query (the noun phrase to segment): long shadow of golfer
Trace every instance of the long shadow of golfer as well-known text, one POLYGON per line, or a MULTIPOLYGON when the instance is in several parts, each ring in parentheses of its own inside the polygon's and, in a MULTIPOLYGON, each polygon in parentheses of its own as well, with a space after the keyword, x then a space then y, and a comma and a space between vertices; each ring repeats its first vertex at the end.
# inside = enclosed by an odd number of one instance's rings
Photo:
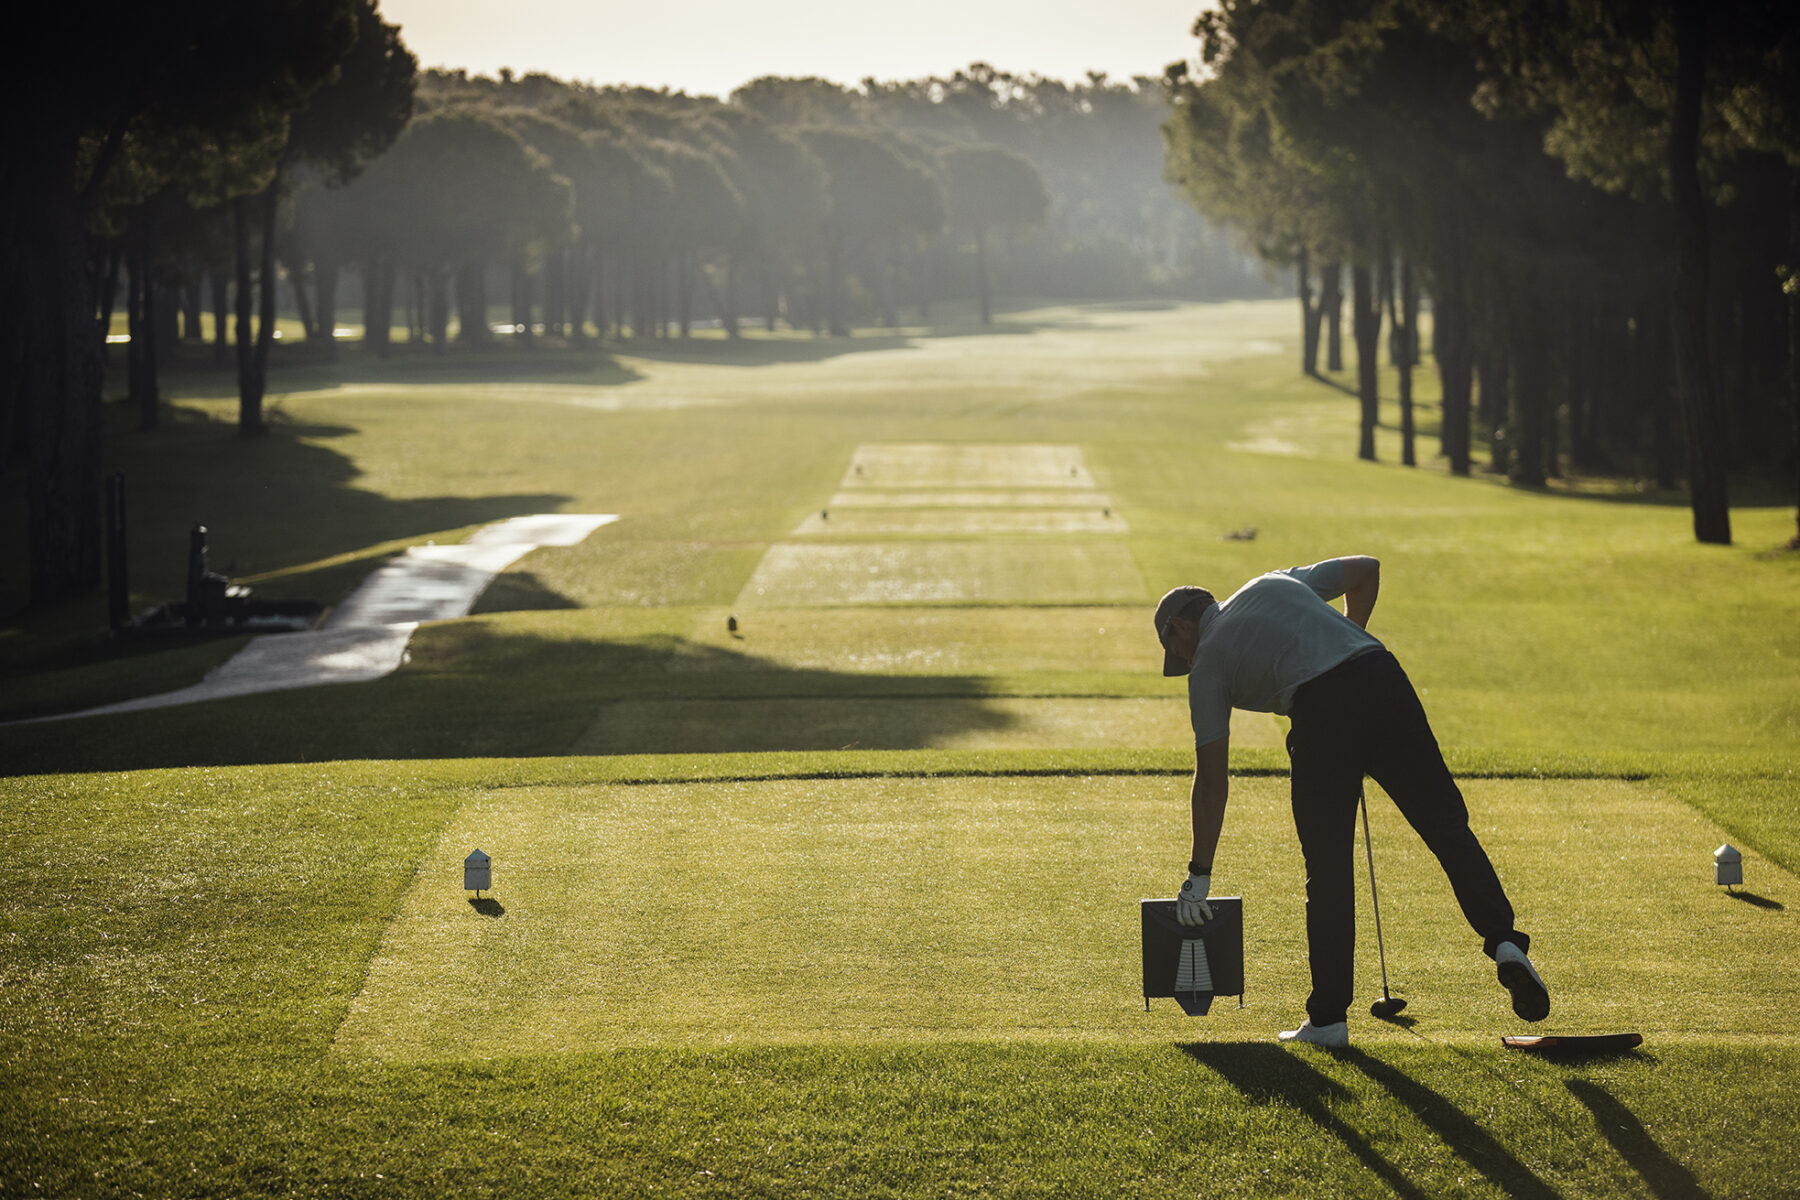
POLYGON ((1710 1194, 1701 1187, 1691 1172, 1667 1154, 1653 1139, 1634 1115, 1606 1090, 1586 1080, 1566 1080, 1567 1089, 1593 1114, 1599 1131, 1637 1172, 1658 1200, 1710 1200, 1710 1194))
POLYGON ((1559 1194, 1450 1100, 1390 1065, 1352 1048, 1342 1051, 1341 1058, 1380 1085, 1442 1139, 1456 1153, 1509 1195, 1524 1200, 1556 1200, 1559 1194))
POLYGON ((1280 1103, 1290 1106, 1336 1140, 1401 1197, 1422 1199, 1429 1194, 1416 1187, 1397 1166, 1385 1159, 1363 1135, 1332 1111, 1331 1103, 1350 1099, 1347 1089, 1303 1062, 1301 1055, 1274 1045, 1240 1044, 1188 1044, 1180 1048, 1192 1058, 1220 1074, 1253 1105, 1280 1103))

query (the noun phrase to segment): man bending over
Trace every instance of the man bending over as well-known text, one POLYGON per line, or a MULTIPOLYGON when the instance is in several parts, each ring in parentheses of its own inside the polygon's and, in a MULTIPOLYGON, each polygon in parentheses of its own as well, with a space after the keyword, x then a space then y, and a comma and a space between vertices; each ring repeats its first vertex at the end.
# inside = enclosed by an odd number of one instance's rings
POLYGON ((1196 926, 1212 916, 1206 898, 1228 795, 1229 718, 1232 707, 1288 715, 1292 810, 1306 869, 1306 923, 1312 987, 1305 1022, 1279 1039, 1340 1047, 1348 1044, 1347 1011, 1353 997, 1354 894, 1353 875, 1355 822, 1364 775, 1375 778, 1436 856, 1471 927, 1482 939, 1519 1018, 1539 1022, 1549 1013, 1549 993, 1527 956, 1530 938, 1514 927, 1514 912, 1489 859, 1470 827, 1464 799, 1449 773, 1418 697, 1396 658, 1365 630, 1379 591, 1379 562, 1356 555, 1263 574, 1220 603, 1201 586, 1179 586, 1162 597, 1154 618, 1167 676, 1186 675, 1197 759, 1191 794, 1192 844, 1189 872, 1177 902, 1181 922, 1196 926), (1346 605, 1341 614, 1330 602, 1341 597, 1346 605))

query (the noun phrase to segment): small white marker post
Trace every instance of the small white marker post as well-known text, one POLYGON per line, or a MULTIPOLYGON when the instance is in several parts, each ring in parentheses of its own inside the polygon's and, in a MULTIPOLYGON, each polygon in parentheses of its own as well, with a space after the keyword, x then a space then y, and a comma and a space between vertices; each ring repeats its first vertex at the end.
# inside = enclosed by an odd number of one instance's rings
POLYGON ((1713 856, 1715 867, 1715 883, 1720 886, 1725 886, 1729 892, 1731 885, 1743 885, 1742 858, 1741 853, 1727 842, 1716 849, 1713 856))
POLYGON ((491 857, 477 847, 466 858, 464 864, 464 890, 474 890, 479 900, 481 890, 492 890, 491 877, 491 857))

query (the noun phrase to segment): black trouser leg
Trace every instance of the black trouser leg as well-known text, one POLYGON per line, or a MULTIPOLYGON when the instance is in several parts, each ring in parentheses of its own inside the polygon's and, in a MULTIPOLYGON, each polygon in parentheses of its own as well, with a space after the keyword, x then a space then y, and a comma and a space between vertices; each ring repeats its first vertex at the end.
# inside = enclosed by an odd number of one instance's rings
POLYGON ((1513 927, 1513 910, 1488 858, 1468 824, 1466 805, 1447 769, 1415 691, 1393 656, 1384 650, 1362 655, 1305 684, 1295 696, 1289 742, 1293 812, 1307 871, 1307 925, 1313 988, 1307 1014, 1316 1026, 1344 1020, 1353 992, 1354 914, 1354 848, 1357 802, 1365 772, 1377 780, 1437 857, 1472 928, 1481 936, 1490 957, 1500 941, 1513 940, 1526 950, 1530 938, 1513 927))
POLYGON ((1500 942, 1511 940, 1528 951, 1529 936, 1514 928, 1514 912, 1487 854, 1469 825, 1466 804, 1445 763, 1418 697, 1402 668, 1388 653, 1369 655, 1378 707, 1385 713, 1386 735, 1372 739, 1367 771, 1383 788, 1440 863, 1470 927, 1483 938, 1485 952, 1492 958, 1500 942))
POLYGON ((1307 1002, 1307 1015, 1315 1027, 1344 1022, 1353 994, 1353 968, 1355 933, 1354 834, 1359 777, 1342 769, 1343 757, 1321 755, 1297 748, 1310 744, 1297 720, 1289 741, 1293 762, 1292 802, 1295 824, 1306 868, 1306 925, 1312 990, 1307 1002))

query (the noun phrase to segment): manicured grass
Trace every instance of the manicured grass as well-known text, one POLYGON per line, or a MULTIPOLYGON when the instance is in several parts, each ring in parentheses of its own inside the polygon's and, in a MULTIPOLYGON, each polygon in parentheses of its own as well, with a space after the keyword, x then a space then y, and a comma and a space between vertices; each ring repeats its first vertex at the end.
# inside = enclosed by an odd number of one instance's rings
MULTIPOLYGON (((1294 371, 1289 304, 1135 311, 1095 306, 1011 314, 992 332, 968 325, 840 340, 700 338, 678 345, 315 364, 278 373, 272 436, 238 441, 227 387, 195 378, 157 435, 109 434, 110 463, 131 479, 137 601, 177 595, 188 523, 213 528, 214 565, 272 595, 336 602, 389 553, 528 511, 622 513, 580 546, 534 552, 493 585, 473 618, 421 628, 403 670, 380 682, 0 730, 0 1071, 0 1193, 88 1195, 476 1195, 1800 1195, 1789 1099, 1799 1079, 1795 768, 1800 718, 1790 510, 1740 507, 1735 548, 1699 547, 1673 498, 1582 480, 1526 492, 1491 480, 1400 468, 1391 427, 1374 466, 1353 461, 1355 401, 1294 371), (1351 1053, 1294 1053, 1269 1039, 1298 1018, 1307 982, 1279 723, 1260 717, 1234 734, 1235 793, 1216 881, 1247 900, 1249 995, 1196 1021, 1138 999, 1135 902, 1179 881, 1188 770, 1179 683, 1159 677, 1148 607, 1172 583, 1202 581, 1222 595, 1261 570, 1356 550, 1385 561, 1376 628, 1409 666, 1555 993, 1558 1031, 1644 1030, 1645 1050, 1622 1059, 1557 1064, 1501 1052, 1496 1037, 1518 1028, 1429 856, 1377 792, 1370 795, 1390 971, 1410 1026, 1356 1019, 1351 1053), (988 447, 1075 447, 1078 491, 1107 498, 1120 527, 1054 521, 1021 452, 988 447), (1712 887, 1709 854, 1728 837, 1747 849, 1743 899, 1712 887), (471 905, 456 866, 475 844, 496 858, 492 902, 471 905)), ((228 645, 117 655, 81 633, 93 603, 0 630, 0 717, 55 710, 191 683, 228 645)), ((1372 999, 1380 982, 1365 923, 1358 988, 1372 999)))
POLYGON ((1763 907, 1724 897, 1698 871, 1715 831, 1648 783, 1490 781, 1469 787, 1478 822, 1540 939, 1539 959, 1558 990, 1559 1029, 1643 1028, 1649 1045, 1626 1060, 1560 1064, 1505 1055, 1496 1034, 1518 1027, 1417 844, 1378 798, 1374 806, 1390 963, 1415 1024, 1392 1030, 1361 1017, 1350 1054, 1293 1053, 1268 1042, 1304 991, 1292 850, 1277 777, 1240 780, 1227 851, 1251 917, 1248 1003, 1189 1021, 1165 1001, 1146 1015, 1136 996, 1134 897, 1166 889, 1157 848, 1179 825, 1179 775, 1091 775, 1046 755, 1054 774, 1018 776, 1000 758, 910 755, 343 764, 32 778, 6 782, 1 896, 10 944, 0 1021, 9 1056, 0 1170, 9 1194, 518 1193, 557 1195, 776 1191, 786 1194, 1192 1195, 1377 1194, 1632 1195, 1683 1183, 1711 1195, 1784 1195, 1798 1184, 1786 1101, 1800 1058, 1785 1019, 1800 989, 1800 961, 1786 927, 1800 894, 1792 876, 1750 858, 1763 907), (455 867, 472 839, 496 854, 498 914, 466 900, 455 867), (1580 859, 1583 887, 1569 883, 1571 848, 1624 824, 1634 833, 1580 859), (740 782, 669 784, 711 764, 740 782), (1688 983, 1678 996, 1662 991, 1673 963, 1688 983), (909 766, 919 774, 833 778, 909 766), (1014 869, 1023 839, 1035 869, 1014 869))

